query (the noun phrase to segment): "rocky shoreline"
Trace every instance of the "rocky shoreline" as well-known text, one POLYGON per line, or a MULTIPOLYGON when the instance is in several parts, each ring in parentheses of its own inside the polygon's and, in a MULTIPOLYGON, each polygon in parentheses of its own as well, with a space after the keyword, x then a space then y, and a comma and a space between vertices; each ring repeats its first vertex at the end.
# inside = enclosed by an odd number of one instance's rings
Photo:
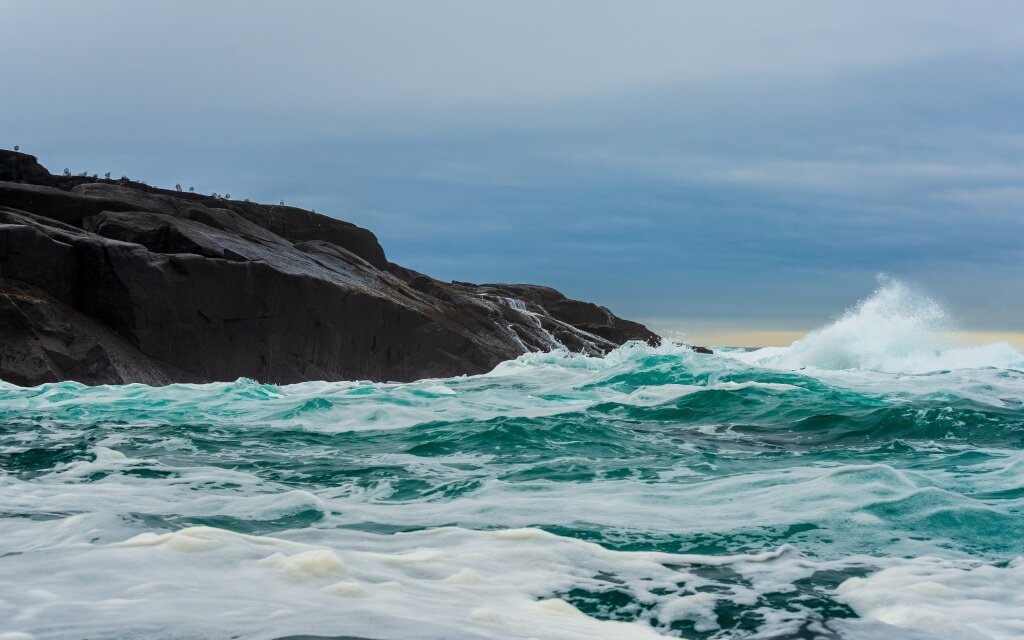
POLYGON ((660 338, 641 324, 621 319, 597 304, 568 299, 554 289, 542 286, 443 282, 390 262, 372 232, 347 222, 300 209, 155 188, 132 180, 51 174, 29 154, 0 150, 0 379, 24 386, 69 379, 89 384, 205 382, 250 378, 271 383, 355 379, 396 381, 479 373, 526 352, 560 347, 597 356, 633 339, 656 344, 660 338))

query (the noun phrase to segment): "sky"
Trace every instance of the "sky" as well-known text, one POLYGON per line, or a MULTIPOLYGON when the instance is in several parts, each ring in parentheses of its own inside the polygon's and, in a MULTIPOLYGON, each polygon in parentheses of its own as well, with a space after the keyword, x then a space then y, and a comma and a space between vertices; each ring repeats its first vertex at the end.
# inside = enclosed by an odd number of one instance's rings
POLYGON ((1024 332, 1024 3, 1017 1, 771 2, 452 1, 139 3, 93 0, 82 2, 3 2, 0 17, 0 148, 18 144, 53 171, 125 174, 158 186, 193 185, 197 191, 306 207, 373 229, 392 261, 444 280, 544 283, 666 330, 800 332, 825 323, 874 289, 879 272, 910 282, 947 304, 961 330, 1024 332))

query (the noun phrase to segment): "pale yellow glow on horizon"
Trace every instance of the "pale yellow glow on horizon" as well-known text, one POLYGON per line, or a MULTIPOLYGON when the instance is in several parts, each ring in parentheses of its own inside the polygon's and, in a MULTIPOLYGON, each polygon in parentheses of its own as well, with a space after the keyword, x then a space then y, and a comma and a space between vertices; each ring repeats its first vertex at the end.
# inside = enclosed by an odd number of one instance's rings
POLYGON ((1020 350, 1024 350, 1024 332, 992 332, 971 331, 967 332, 955 332, 951 335, 955 341, 972 345, 981 345, 999 342, 1005 342, 1020 350))
MULTIPOLYGON (((801 331, 769 330, 704 330, 677 332, 669 330, 666 334, 681 333, 685 341, 694 344, 713 346, 738 346, 749 347, 788 346, 805 336, 809 332, 801 331)), ((949 337, 952 345, 981 345, 1001 342, 1005 342, 1017 349, 1024 350, 1024 332, 998 332, 963 331, 950 333, 949 337)))
POLYGON ((687 332, 685 336, 686 340, 695 344, 721 346, 764 347, 769 346, 787 346, 806 335, 806 332, 794 331, 764 330, 755 330, 751 331, 709 331, 687 332))
MULTIPOLYGON (((748 347, 787 347, 807 335, 810 331, 798 331, 775 329, 748 329, 741 327, 717 327, 704 321, 691 323, 670 318, 653 318, 645 323, 651 330, 663 335, 677 338, 685 343, 712 346, 748 347)), ((950 346, 958 345, 971 346, 1005 342, 1017 349, 1024 351, 1024 332, 1016 331, 955 331, 948 335, 950 346)))

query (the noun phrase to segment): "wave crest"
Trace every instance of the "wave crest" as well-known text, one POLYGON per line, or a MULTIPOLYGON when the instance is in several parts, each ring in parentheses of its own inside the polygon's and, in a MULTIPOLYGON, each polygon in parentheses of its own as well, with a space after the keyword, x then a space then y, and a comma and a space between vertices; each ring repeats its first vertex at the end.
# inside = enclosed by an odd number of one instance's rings
POLYGON ((746 354, 736 354, 737 358, 751 364, 785 369, 862 370, 892 373, 924 373, 933 371, 990 367, 1011 368, 1024 364, 1024 356, 1004 341, 976 347, 957 344, 952 335, 952 325, 948 313, 938 302, 903 282, 882 277, 879 287, 869 296, 829 325, 808 334, 788 347, 762 349, 746 354))

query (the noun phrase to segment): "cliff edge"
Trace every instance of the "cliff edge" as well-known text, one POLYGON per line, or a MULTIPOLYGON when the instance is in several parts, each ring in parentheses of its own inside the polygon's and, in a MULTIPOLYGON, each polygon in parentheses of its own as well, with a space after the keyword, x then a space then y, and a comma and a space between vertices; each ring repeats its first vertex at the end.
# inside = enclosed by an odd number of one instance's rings
POLYGON ((374 233, 350 223, 291 207, 259 204, 152 187, 138 182, 51 174, 30 155, 0 149, 0 379, 24 386, 67 379, 92 384, 203 382, 249 378, 272 383, 343 379, 402 380, 480 373, 526 352, 559 348, 598 356, 631 339, 657 344, 658 337, 642 325, 619 318, 602 306, 569 299, 552 288, 530 285, 446 283, 389 262, 374 233))

